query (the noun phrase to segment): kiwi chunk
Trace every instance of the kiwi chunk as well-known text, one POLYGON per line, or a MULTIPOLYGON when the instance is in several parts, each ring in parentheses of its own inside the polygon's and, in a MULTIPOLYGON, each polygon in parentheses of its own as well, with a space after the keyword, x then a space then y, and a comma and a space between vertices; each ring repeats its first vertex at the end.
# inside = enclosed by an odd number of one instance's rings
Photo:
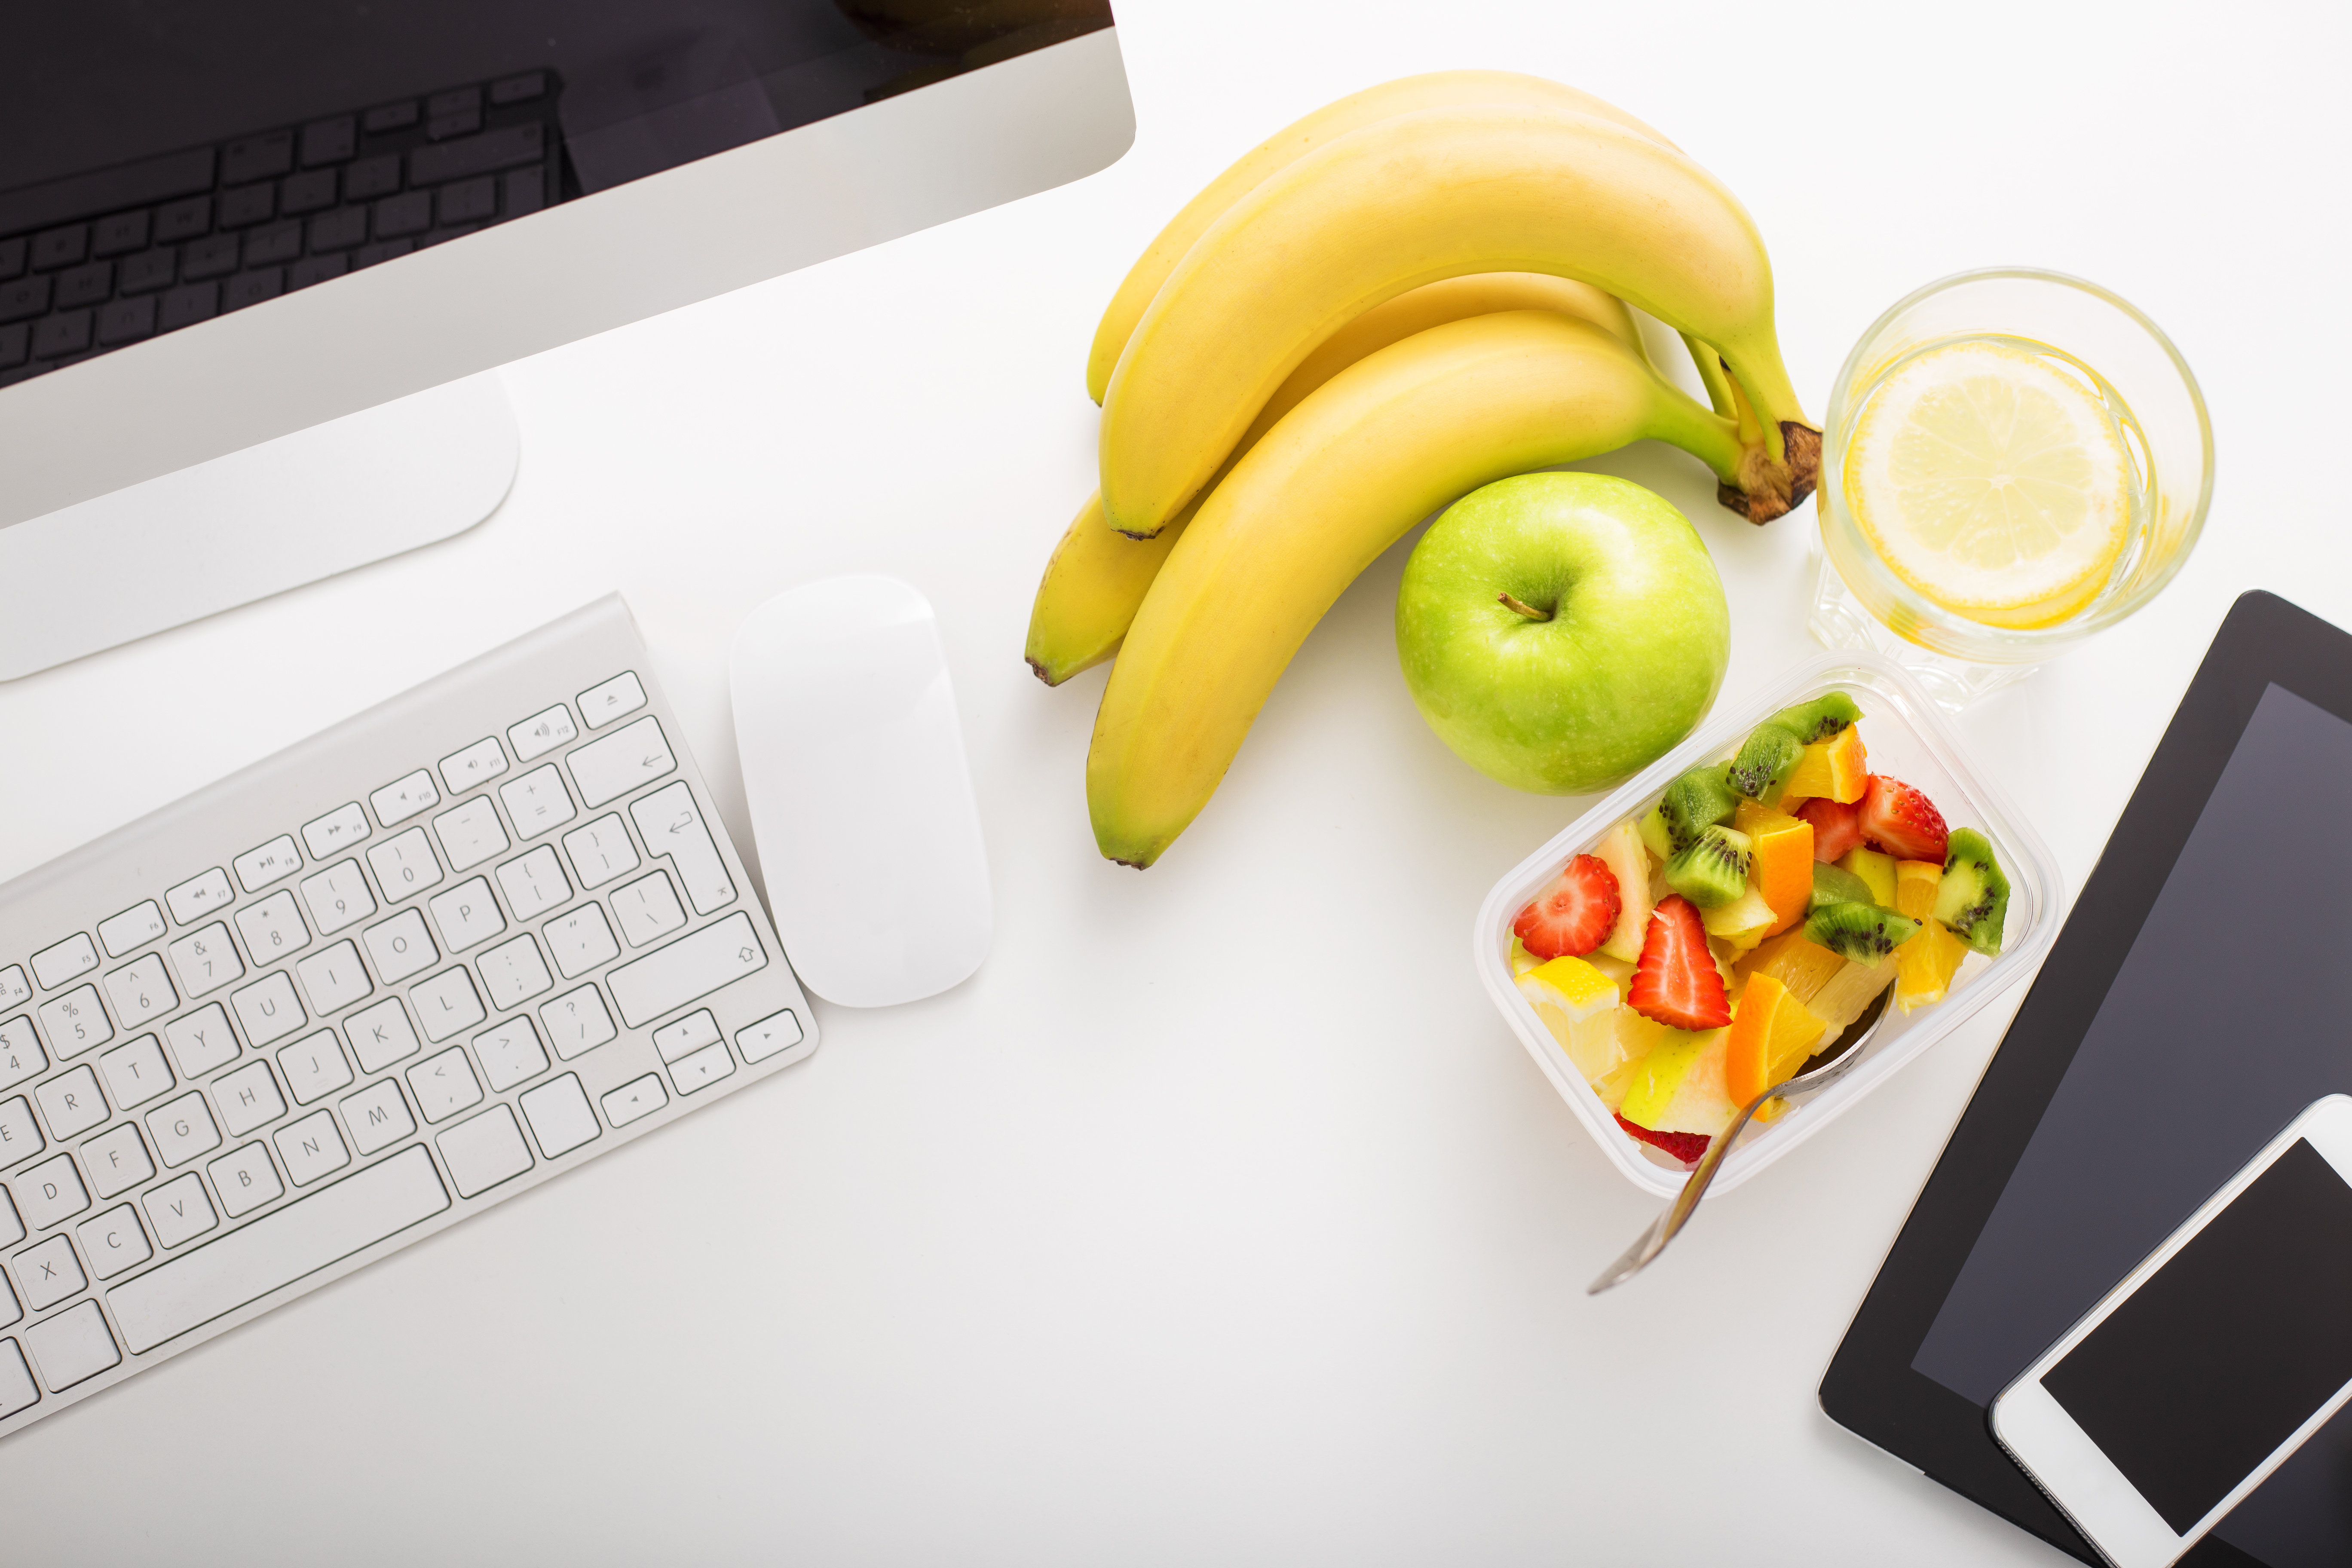
POLYGON ((1675 851, 1670 831, 1660 809, 1654 805, 1637 826, 1637 835, 1646 850, 1661 863, 1670 858, 1675 851))
POLYGON ((1875 964, 1885 958, 1918 930, 1916 921, 1871 903, 1844 901, 1821 905, 1809 915, 1803 928, 1806 939, 1856 963, 1875 964))
POLYGON ((1996 956, 2001 949, 2004 920, 2010 888, 1987 838, 1978 830, 1961 827, 1949 833, 1946 864, 1932 914, 1976 952, 1996 956))
POLYGON ((1729 767, 1727 781, 1731 788, 1749 799, 1768 803, 1779 798, 1781 788, 1803 754, 1803 744, 1791 731, 1774 722, 1766 722, 1751 732, 1729 767))
POLYGON ((1851 697, 1841 691, 1832 691, 1780 711, 1766 721, 1791 731, 1802 744, 1812 744, 1831 738, 1862 718, 1862 712, 1851 697))
POLYGON ((1812 889, 1808 906, 1808 913, 1828 905, 1842 902, 1854 902, 1868 906, 1876 902, 1869 885, 1853 873, 1833 864, 1815 862, 1812 872, 1812 889))
POLYGON ((1678 854, 1695 843, 1706 827, 1725 822, 1733 816, 1740 797, 1727 782, 1726 767, 1719 764, 1691 769, 1669 785, 1658 805, 1673 850, 1678 854))
POLYGON ((1675 854, 1666 864, 1663 874, 1668 886, 1704 911, 1729 904, 1746 892, 1752 845, 1748 836, 1719 825, 1706 826, 1691 844, 1675 854))

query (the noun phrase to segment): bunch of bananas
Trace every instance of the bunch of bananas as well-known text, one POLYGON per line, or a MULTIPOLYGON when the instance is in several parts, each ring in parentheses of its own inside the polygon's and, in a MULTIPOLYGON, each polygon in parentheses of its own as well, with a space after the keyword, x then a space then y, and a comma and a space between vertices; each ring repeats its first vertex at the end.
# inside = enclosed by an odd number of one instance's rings
POLYGON ((1769 261, 1753 224, 1730 193, 1652 128, 1596 98, 1543 79, 1503 72, 1446 72, 1405 79, 1336 101, 1247 153, 1178 214, 1134 266, 1102 317, 1088 364, 1088 391, 1101 405, 1100 483, 1053 552, 1033 611, 1026 657, 1049 686, 1117 653, 1088 754, 1087 795, 1098 847, 1122 864, 1150 866, 1207 803, 1281 672, 1317 622, 1360 572, 1420 520, 1489 481, 1657 437, 1687 450, 1715 471, 1724 504, 1761 524, 1811 492, 1820 448, 1778 353, 1769 261), (1682 332, 1714 406, 1702 405, 1660 377, 1644 354, 1627 301, 1682 332))

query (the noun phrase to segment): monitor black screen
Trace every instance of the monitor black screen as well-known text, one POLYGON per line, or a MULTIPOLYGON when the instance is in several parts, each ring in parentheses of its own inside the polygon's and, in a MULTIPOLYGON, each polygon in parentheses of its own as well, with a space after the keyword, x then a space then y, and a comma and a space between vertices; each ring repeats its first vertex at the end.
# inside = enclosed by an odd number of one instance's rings
POLYGON ((2352 1379, 2352 1190, 2309 1142, 2300 1140, 2043 1377, 2042 1384, 2176 1532, 2185 1534, 2352 1379))

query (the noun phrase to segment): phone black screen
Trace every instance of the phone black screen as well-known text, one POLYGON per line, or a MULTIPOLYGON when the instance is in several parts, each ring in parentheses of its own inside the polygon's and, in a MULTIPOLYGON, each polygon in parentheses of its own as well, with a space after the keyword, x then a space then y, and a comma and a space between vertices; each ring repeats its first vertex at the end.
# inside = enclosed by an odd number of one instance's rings
POLYGON ((2185 1533, 2352 1378, 2352 1189, 2309 1142, 2298 1141, 2042 1379, 2043 1384, 2177 1533, 2185 1533))

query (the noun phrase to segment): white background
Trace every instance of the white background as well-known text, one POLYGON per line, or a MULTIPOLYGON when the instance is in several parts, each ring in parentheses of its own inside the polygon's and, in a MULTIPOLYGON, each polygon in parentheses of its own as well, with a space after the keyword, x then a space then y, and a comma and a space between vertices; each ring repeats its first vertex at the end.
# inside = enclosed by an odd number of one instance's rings
MULTIPOLYGON (((1083 363, 1097 311, 1157 226, 1230 159, 1297 114, 1387 77, 1448 66, 1519 68, 1593 89, 1660 127, 1739 193, 1773 247, 1786 360, 1816 418, 1845 349, 1880 309, 1925 280, 1976 264, 2039 263, 2108 284, 2167 327, 2204 382, 2220 449, 2212 521, 2188 572, 2149 612, 1961 719, 1961 731, 2050 842, 2076 890, 2232 596, 2260 584, 2352 625, 2344 485, 2345 29, 2341 9, 1622 5, 1121 1, 1139 137, 1123 162, 1091 180, 527 361, 507 373, 526 439, 520 481, 500 513, 452 542, 1 689, 0 873, 14 875, 615 585, 625 593, 746 857, 724 672, 731 628, 768 595, 845 569, 898 573, 934 598, 955 668, 995 877, 1000 934, 979 976, 945 997, 883 1013, 826 1009, 814 1060, 40 1425, 0 1451, 0 1557, 11 1563, 786 1561, 825 1563, 2057 1563, 2054 1552, 1863 1446, 1818 1413, 1817 1380, 2016 1003, 2015 993, 1754 1184, 1713 1204, 1648 1275, 1600 1301, 1581 1290, 1654 1210, 1608 1167, 1482 994, 1466 958, 1468 922, 1487 885, 1584 804, 1514 795, 1460 764, 1419 721, 1396 672, 1390 616, 1404 545, 1367 573, 1303 648, 1208 811, 1147 874, 1100 861, 1087 829, 1082 764, 1101 671, 1047 691, 1019 658, 1036 574, 1094 479, 1083 363)), ((1697 522, 1731 597, 1733 704, 1801 658, 1810 509, 1759 531, 1713 506, 1711 479, 1679 453, 1638 448, 1599 465, 1657 487, 1697 522)))

